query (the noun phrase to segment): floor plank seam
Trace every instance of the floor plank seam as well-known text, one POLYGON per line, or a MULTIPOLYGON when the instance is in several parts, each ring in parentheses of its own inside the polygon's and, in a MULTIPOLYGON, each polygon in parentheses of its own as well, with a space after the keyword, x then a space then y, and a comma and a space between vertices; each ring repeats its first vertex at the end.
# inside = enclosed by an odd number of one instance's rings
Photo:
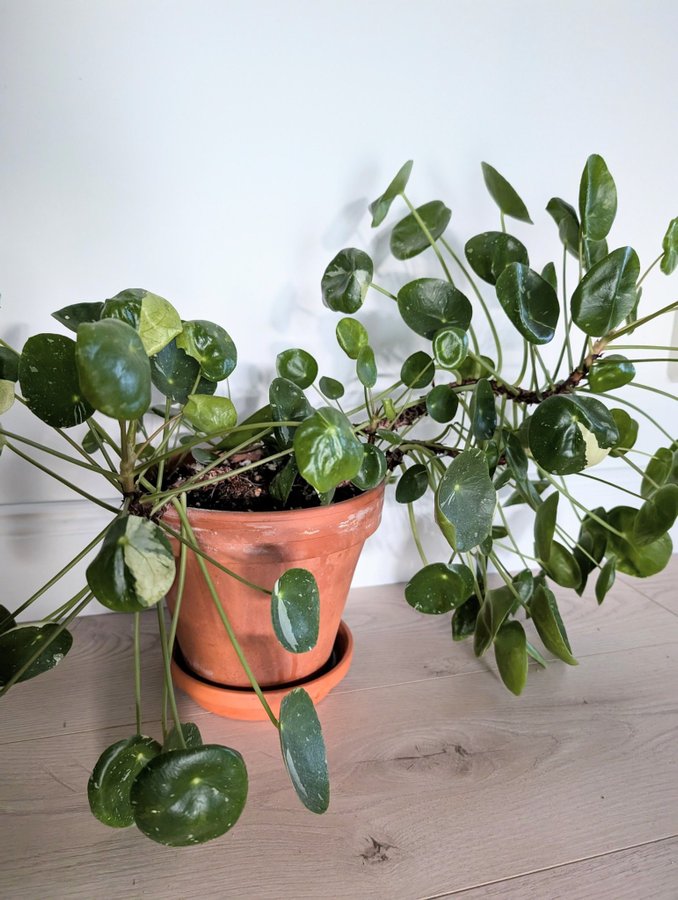
POLYGON ((678 839, 678 833, 672 834, 635 844, 581 857, 557 864, 519 873, 503 878, 495 879, 451 891, 423 897, 417 900, 443 900, 448 897, 462 895, 483 888, 510 882, 536 875, 564 869, 570 866, 592 861, 663 843, 678 839))

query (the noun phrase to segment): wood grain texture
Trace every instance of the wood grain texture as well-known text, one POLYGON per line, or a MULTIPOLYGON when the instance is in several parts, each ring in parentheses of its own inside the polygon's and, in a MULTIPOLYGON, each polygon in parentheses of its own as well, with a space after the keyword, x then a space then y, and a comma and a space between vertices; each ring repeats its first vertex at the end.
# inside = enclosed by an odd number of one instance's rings
POLYGON ((671 563, 660 573, 650 580, 644 579, 633 579, 628 576, 622 576, 623 581, 630 585, 657 604, 678 616, 678 568, 677 557, 674 557, 671 563))
MULTIPOLYGON (((666 839, 678 834, 678 693, 678 631, 675 615, 621 580, 599 610, 590 596, 561 603, 572 641, 582 663, 577 669, 558 664, 531 673, 524 696, 513 699, 500 684, 491 664, 474 659, 469 644, 451 645, 448 617, 419 617, 402 601, 402 587, 360 589, 352 594, 346 614, 357 639, 355 662, 345 682, 318 707, 328 747, 333 798, 327 815, 316 817, 300 807, 283 771, 276 733, 269 725, 232 722, 212 717, 182 696, 182 717, 198 722, 206 740, 231 744, 244 754, 251 777, 250 801, 237 827, 220 841, 181 852, 153 845, 133 830, 111 831, 91 818, 84 789, 93 763, 106 745, 133 732, 131 645, 124 616, 91 617, 79 624, 74 651, 49 677, 25 683, 3 702, 0 754, 0 894, 4 898, 104 897, 371 898, 422 898, 479 888, 475 896, 544 897, 579 896, 559 887, 569 868, 577 885, 577 867, 595 885, 595 865, 629 888, 637 881, 636 897, 678 895, 678 882, 666 839), (648 867, 623 857, 618 850, 661 840, 666 846, 648 867), (536 880, 521 894, 515 886, 529 875, 536 880)), ((157 709, 160 679, 152 616, 144 619, 144 699, 150 733, 158 734, 157 709)))

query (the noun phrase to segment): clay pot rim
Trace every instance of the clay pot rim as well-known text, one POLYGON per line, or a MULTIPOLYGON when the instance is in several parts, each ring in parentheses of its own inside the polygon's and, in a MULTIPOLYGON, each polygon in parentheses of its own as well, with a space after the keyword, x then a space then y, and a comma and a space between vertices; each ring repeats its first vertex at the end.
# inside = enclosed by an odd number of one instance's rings
MULTIPOLYGON (((369 504, 380 494, 384 494, 386 481, 382 481, 380 484, 351 498, 324 506, 313 507, 290 510, 256 511, 246 511, 224 510, 188 507, 188 514, 194 521, 204 516, 206 520, 221 518, 243 519, 250 524, 287 523, 292 524, 299 519, 309 520, 326 518, 331 511, 341 509, 341 517, 351 512, 351 507, 359 508, 369 504)), ((163 518, 179 521, 178 513, 169 505, 162 511, 163 518)))

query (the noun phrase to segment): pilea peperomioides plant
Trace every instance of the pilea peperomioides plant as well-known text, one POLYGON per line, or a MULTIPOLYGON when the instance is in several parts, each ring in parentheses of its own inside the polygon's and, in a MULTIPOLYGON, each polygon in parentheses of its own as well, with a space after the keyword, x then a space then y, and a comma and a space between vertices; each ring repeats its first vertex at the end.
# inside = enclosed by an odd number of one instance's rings
MULTIPOLYGON (((285 765, 301 801, 315 813, 328 808, 329 785, 324 744, 313 702, 302 686, 288 691, 276 716, 255 678, 218 596, 207 564, 244 581, 204 551, 190 523, 190 506, 278 510, 332 504, 391 480, 397 501, 407 506, 413 537, 424 564, 405 587, 407 603, 424 614, 451 614, 452 639, 471 638, 478 657, 493 647, 500 678, 515 695, 525 687, 529 658, 547 664, 527 633, 533 631, 549 653, 569 664, 576 664, 550 583, 582 593, 593 574, 599 604, 615 582, 615 571, 646 578, 663 569, 673 549, 668 532, 678 514, 678 444, 663 426, 625 396, 625 387, 658 390, 636 380, 636 364, 670 357, 675 348, 627 342, 626 338, 678 304, 643 315, 639 309, 642 282, 657 263, 667 276, 678 266, 678 218, 669 223, 661 252, 644 273, 633 248, 607 249, 617 203, 615 184, 601 156, 586 161, 577 208, 557 197, 546 204, 562 245, 562 263, 533 270, 525 244, 506 231, 505 218, 531 223, 525 203, 493 167, 483 164, 485 183, 500 212, 500 229, 469 238, 462 259, 445 236, 452 214, 440 200, 414 208, 406 193, 412 163, 405 165, 370 208, 373 226, 380 226, 398 199, 410 210, 391 230, 390 249, 398 261, 432 250, 441 276, 405 281, 395 294, 375 282, 373 262, 364 250, 345 248, 330 263, 321 279, 324 304, 342 315, 336 326, 337 343, 354 363, 361 401, 344 410, 344 384, 319 372, 315 358, 300 348, 279 353, 267 405, 240 422, 231 398, 214 393, 237 366, 236 347, 225 329, 206 320, 184 320, 167 300, 144 290, 127 290, 106 301, 73 304, 53 316, 76 336, 40 333, 27 340, 20 354, 0 341, 0 410, 4 415, 17 400, 53 429, 54 443, 40 443, 3 426, 1 446, 111 513, 111 523, 13 614, 0 607, 0 692, 53 668, 71 648, 68 626, 95 598, 110 610, 133 615, 137 732, 106 749, 94 767, 88 791, 92 812, 114 828, 133 824, 155 841, 176 846, 207 841, 231 829, 245 805, 248 781, 243 757, 228 747, 204 744, 196 725, 180 721, 169 668, 175 644, 187 558, 194 553, 231 643, 280 740, 285 765), (376 356, 365 326, 355 317, 371 289, 390 298, 405 326, 421 338, 421 347, 403 361, 397 382, 379 389, 376 356), (139 614, 156 608, 164 679, 161 743, 142 733, 139 614), (636 471, 641 480, 632 505, 587 508, 568 488, 569 475, 600 481, 587 470, 609 456, 636 471), (38 624, 18 624, 15 617, 92 552, 83 588, 38 624), (446 559, 429 563, 416 523, 414 503, 431 491, 433 516, 450 549, 446 559), (521 503, 534 517, 534 554, 524 552, 509 526, 505 509, 521 503), (645 420, 662 435, 662 445, 642 468, 634 460, 639 424, 645 420), (101 477, 101 497, 50 467, 49 458, 101 477), (522 366, 509 375, 497 322, 512 327, 509 339, 522 341, 522 366), (580 521, 574 536, 559 523, 559 505, 571 504, 580 521), (482 348, 473 322, 485 317, 492 343, 482 348), (162 601, 176 579, 177 596, 168 625, 162 601), (314 407, 306 393, 311 386, 322 399, 314 407), (121 497, 117 506, 103 500, 115 490, 121 497)), ((272 628, 287 652, 306 653, 318 640, 319 600, 315 577, 304 568, 289 568, 272 587, 249 585, 269 596, 272 628)))

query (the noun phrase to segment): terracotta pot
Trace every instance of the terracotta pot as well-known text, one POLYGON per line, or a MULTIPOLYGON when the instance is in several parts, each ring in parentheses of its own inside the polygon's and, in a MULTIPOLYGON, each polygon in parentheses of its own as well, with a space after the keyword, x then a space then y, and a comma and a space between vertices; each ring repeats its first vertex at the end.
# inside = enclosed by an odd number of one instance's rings
MULTIPOLYGON (((242 577, 269 590, 284 571, 295 566, 311 570, 318 583, 320 599, 320 632, 315 648, 298 655, 284 650, 271 628, 270 597, 234 579, 212 565, 207 564, 223 606, 258 682, 263 687, 283 685, 309 678, 327 663, 334 645, 355 567, 365 541, 377 528, 381 518, 384 490, 383 485, 347 501, 310 509, 263 513, 188 509, 189 519, 202 550, 242 577)), ((248 680, 231 645, 193 554, 187 554, 186 584, 176 636, 186 665, 195 673, 210 682, 231 687, 249 687, 248 680)), ((179 519, 173 510, 166 511, 165 521, 179 531, 179 519)), ((174 609, 174 586, 168 596, 169 609, 174 609)), ((178 542, 173 540, 175 556, 179 553, 178 542)))

